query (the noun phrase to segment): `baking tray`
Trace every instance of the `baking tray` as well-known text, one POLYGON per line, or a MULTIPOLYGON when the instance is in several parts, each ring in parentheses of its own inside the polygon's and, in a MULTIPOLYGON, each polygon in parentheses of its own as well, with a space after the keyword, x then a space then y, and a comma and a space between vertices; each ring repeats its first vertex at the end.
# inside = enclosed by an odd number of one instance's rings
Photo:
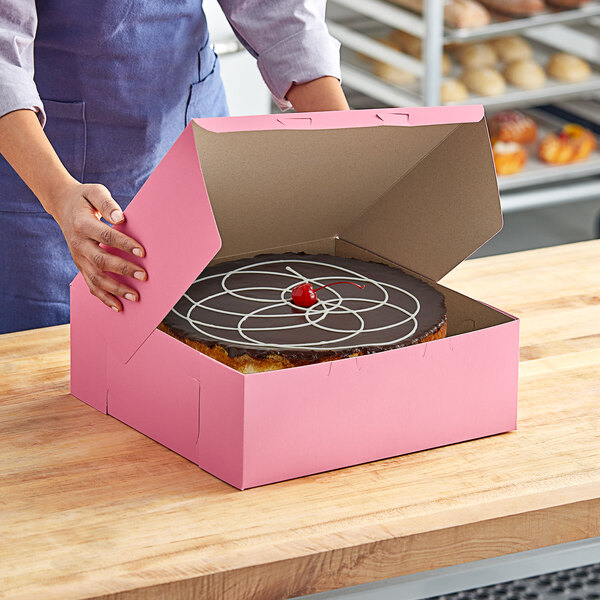
MULTIPOLYGON (((335 28, 336 36, 342 43, 342 71, 343 81, 349 86, 389 105, 395 106, 423 105, 423 100, 421 80, 399 87, 380 79, 373 74, 370 64, 357 56, 356 48, 366 54, 368 50, 360 44, 363 40, 372 48, 374 42, 373 37, 385 34, 389 29, 370 23, 354 24, 335 28)), ((587 95, 600 90, 600 72, 597 65, 591 64, 592 70, 591 76, 585 81, 574 83, 561 82, 548 77, 545 85, 541 89, 527 90, 508 84, 504 94, 496 96, 478 96, 471 93, 466 100, 456 104, 481 104, 488 108, 496 109, 537 105, 575 96, 587 95)), ((530 38, 529 42, 533 49, 534 58, 543 66, 557 49, 530 38)), ((454 63, 451 73, 447 77, 459 78, 463 68, 454 63)), ((416 71, 398 61, 385 60, 391 64, 416 71)), ((414 58, 396 52, 401 59, 415 62, 414 58)), ((379 44, 385 53, 395 53, 385 45, 379 44)))

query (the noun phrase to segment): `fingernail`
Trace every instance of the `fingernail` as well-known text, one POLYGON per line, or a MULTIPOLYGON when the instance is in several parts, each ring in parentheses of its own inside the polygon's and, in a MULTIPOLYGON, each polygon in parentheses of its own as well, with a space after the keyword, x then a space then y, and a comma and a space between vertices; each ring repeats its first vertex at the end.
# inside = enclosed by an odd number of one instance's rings
POLYGON ((134 277, 139 280, 143 280, 142 281, 146 279, 146 275, 144 272, 138 271, 136 272, 134 272, 134 277))
POLYGON ((137 257, 142 257, 143 255, 143 253, 141 249, 139 248, 134 248, 132 251, 134 255, 139 256, 137 257))
POLYGON ((115 209, 111 214, 111 219, 113 223, 117 223, 121 221, 123 218, 123 213, 119 210, 115 209))
POLYGON ((126 293, 124 297, 128 300, 133 302, 136 301, 136 297, 135 295, 130 293, 126 293))
POLYGON ((119 312, 119 311, 118 307, 114 306, 111 306, 111 307, 115 312, 119 312))

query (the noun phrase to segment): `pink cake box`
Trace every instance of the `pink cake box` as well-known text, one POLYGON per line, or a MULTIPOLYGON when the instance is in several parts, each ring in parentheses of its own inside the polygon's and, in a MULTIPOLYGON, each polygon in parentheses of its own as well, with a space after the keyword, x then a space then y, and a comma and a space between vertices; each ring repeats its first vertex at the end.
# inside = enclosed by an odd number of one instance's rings
POLYGON ((115 313, 90 294, 80 274, 71 285, 71 393, 102 413, 109 414, 181 455, 232 486, 243 489, 517 429, 518 318, 442 286, 436 282, 502 228, 502 220, 496 178, 482 106, 456 106, 200 119, 192 120, 128 207, 125 225, 116 227, 142 242, 148 255, 140 261, 150 274, 147 281, 139 284, 140 302, 125 303, 122 313, 115 313), (358 357, 276 371, 242 374, 156 329, 159 323, 208 264, 262 253, 287 251, 321 252, 383 262, 410 270, 445 293, 448 315, 447 338, 358 357))

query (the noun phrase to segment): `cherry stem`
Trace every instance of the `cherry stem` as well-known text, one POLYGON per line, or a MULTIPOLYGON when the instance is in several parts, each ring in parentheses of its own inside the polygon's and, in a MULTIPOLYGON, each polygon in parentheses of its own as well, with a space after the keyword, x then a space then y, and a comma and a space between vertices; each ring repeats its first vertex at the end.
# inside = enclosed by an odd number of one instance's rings
POLYGON ((341 281, 337 282, 333 282, 329 284, 326 284, 320 287, 313 290, 315 292, 324 288, 332 285, 343 284, 350 284, 355 286, 361 289, 365 289, 365 284, 361 285, 354 282, 346 281, 341 281))

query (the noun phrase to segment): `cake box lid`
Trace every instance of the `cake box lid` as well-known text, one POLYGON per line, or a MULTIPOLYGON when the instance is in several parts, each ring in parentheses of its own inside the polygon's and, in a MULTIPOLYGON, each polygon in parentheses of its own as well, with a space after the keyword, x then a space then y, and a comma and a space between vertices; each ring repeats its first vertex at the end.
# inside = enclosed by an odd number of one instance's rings
POLYGON ((125 211, 126 223, 117 227, 142 242, 148 254, 141 262, 149 273, 148 280, 138 285, 130 279, 126 282, 140 290, 139 303, 123 301, 124 311, 116 314, 90 295, 80 274, 73 282, 73 294, 90 306, 90 317, 100 321, 100 330, 116 355, 126 363, 215 255, 220 261, 267 252, 287 251, 318 240, 338 238, 437 281, 501 229, 502 221, 496 176, 482 106, 427 107, 193 119, 125 211))

